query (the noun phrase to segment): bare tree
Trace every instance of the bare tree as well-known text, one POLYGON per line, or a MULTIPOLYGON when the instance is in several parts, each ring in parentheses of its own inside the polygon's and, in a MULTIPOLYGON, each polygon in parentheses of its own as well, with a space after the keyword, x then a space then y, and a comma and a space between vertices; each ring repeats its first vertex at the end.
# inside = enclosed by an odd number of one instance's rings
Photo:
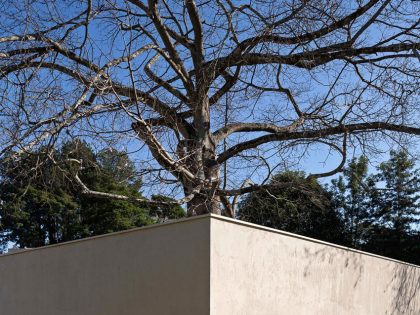
MULTIPOLYGON (((266 188, 265 180, 256 185, 236 175, 236 171, 260 172, 267 179, 282 160, 307 154, 312 146, 325 145, 342 156, 342 162, 324 174, 309 174, 318 177, 332 175, 343 167, 348 148, 358 146, 375 149, 377 142, 386 139, 397 139, 400 134, 420 135, 419 78, 419 2, 407 0, 261 0, 246 1, 142 0, 2 1, 0 28, 0 121, 0 152, 3 157, 18 158, 20 153, 43 147, 52 147, 68 137, 81 137, 99 145, 110 142, 126 146, 136 158, 145 174, 151 172, 159 182, 180 186, 185 197, 178 202, 188 204, 188 214, 221 213, 222 205, 230 216, 238 196, 256 189, 266 188)), ((84 193, 113 198, 127 198, 91 190, 74 174, 84 193)))

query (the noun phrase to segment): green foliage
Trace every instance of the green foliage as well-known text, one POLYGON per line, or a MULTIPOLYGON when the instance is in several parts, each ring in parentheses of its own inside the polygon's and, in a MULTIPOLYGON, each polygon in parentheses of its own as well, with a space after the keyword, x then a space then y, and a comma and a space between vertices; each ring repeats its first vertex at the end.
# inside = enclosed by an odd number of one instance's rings
POLYGON ((346 232, 347 244, 352 247, 360 249, 364 243, 366 238, 366 233, 372 220, 371 205, 371 193, 374 188, 374 182, 372 177, 368 176, 368 159, 363 156, 359 158, 353 158, 343 170, 343 175, 338 178, 332 180, 331 190, 334 206, 342 217, 346 232))
MULTIPOLYGON (((420 221, 420 172, 406 151, 392 151, 389 160, 379 165, 377 174, 369 175, 367 157, 353 158, 345 168, 342 175, 332 181, 329 187, 322 187, 316 179, 306 177, 304 173, 288 171, 272 177, 270 189, 256 191, 246 196, 239 205, 238 217, 246 221, 348 246, 413 263, 420 264, 420 232, 418 228, 420 221)), ((77 139, 63 145, 59 151, 49 152, 55 162, 41 158, 42 150, 24 155, 20 161, 5 160, 0 163, 0 250, 4 249, 10 240, 21 247, 34 247, 132 228, 170 219, 178 219, 186 216, 182 206, 165 204, 173 199, 160 195, 151 196, 153 201, 161 201, 162 205, 141 206, 128 200, 116 200, 85 195, 70 179, 71 174, 81 168, 79 175, 83 182, 93 190, 123 195, 133 198, 141 198, 140 190, 142 181, 133 164, 124 152, 108 149, 95 154, 87 144, 77 139), (82 161, 76 164, 74 160, 82 161)))
POLYGON ((243 220, 315 238, 345 245, 355 248, 409 262, 420 264, 420 233, 419 229, 420 217, 420 171, 415 168, 415 160, 411 159, 406 151, 391 151, 389 160, 379 165, 377 174, 370 175, 368 171, 368 162, 367 157, 353 158, 344 169, 342 175, 331 181, 331 185, 323 187, 314 179, 307 178, 302 172, 286 172, 278 174, 272 179, 270 189, 250 193, 240 204, 238 216, 243 220))
POLYGON ((21 247, 35 247, 100 234, 122 230, 155 223, 149 214, 150 208, 140 207, 131 201, 103 199, 82 194, 79 186, 75 185, 70 179, 71 173, 79 169, 80 165, 70 162, 72 158, 82 161, 82 169, 79 173, 80 177, 87 186, 94 190, 125 195, 134 198, 140 198, 141 178, 137 175, 133 164, 123 152, 110 149, 95 154, 87 144, 78 140, 74 140, 63 145, 60 151, 50 153, 54 158, 54 163, 50 160, 40 159, 42 150, 23 156, 19 163, 4 160, 1 164, 0 174, 0 238, 3 245, 10 241, 14 242, 21 247))
POLYGON ((418 169, 415 169, 415 160, 410 158, 407 151, 402 150, 400 151, 391 151, 390 160, 381 164, 378 169, 379 173, 375 175, 375 179, 379 188, 373 198, 373 208, 374 212, 372 226, 365 248, 370 251, 387 256, 402 260, 420 264, 420 233, 417 226, 420 222, 420 206, 419 202, 420 194, 420 173, 418 169))
POLYGON ((378 173, 368 176, 367 161, 365 157, 351 160, 343 175, 332 181, 331 190, 335 206, 345 222, 345 232, 347 240, 349 246, 386 256, 418 264, 420 263, 420 235, 418 228, 420 213, 419 199, 420 195, 420 178, 419 170, 415 169, 415 160, 410 158, 407 151, 391 151, 389 160, 381 164, 378 168, 378 173))
POLYGON ((398 233, 405 233, 410 230, 411 225, 419 222, 420 209, 419 211, 420 171, 415 169, 415 161, 411 159, 406 151, 401 151, 391 151, 391 156, 390 160, 381 164, 378 168, 380 172, 376 176, 377 180, 384 183, 385 187, 380 192, 377 204, 376 220, 378 224, 391 228, 398 233))
POLYGON ((129 159, 128 155, 124 152, 120 152, 114 149, 111 148, 100 151, 97 156, 97 161, 101 168, 101 172, 111 177, 116 181, 132 188, 138 191, 142 185, 141 177, 137 176, 135 167, 133 162, 129 159))
POLYGON ((11 189, 7 191, 11 194, 7 198, 4 194, 5 190, 2 191, 2 200, 5 200, 2 208, 2 227, 10 231, 8 239, 16 242, 22 247, 30 247, 41 246, 45 244, 47 240, 50 245, 58 242, 73 239, 75 235, 80 235, 80 225, 77 218, 77 205, 71 197, 65 192, 59 189, 54 192, 43 191, 31 185, 24 189, 20 188, 16 190, 11 189))
POLYGON ((328 241, 339 243, 343 242, 342 228, 342 224, 339 217, 332 206, 330 194, 314 179, 305 177, 304 173, 288 171, 283 173, 278 174, 271 180, 271 184, 287 184, 286 187, 257 191, 250 194, 240 203, 239 208, 238 217, 243 220, 262 225, 328 241))
MULTIPOLYGON (((161 204, 163 205, 151 205, 150 208, 150 214, 151 216, 159 218, 159 220, 174 219, 178 219, 182 218, 186 216, 186 214, 184 210, 181 206, 177 205, 171 206, 172 205, 167 205, 161 204)), ((160 195, 153 195, 152 198, 153 201, 156 201, 169 202, 174 200, 166 196, 160 195)))

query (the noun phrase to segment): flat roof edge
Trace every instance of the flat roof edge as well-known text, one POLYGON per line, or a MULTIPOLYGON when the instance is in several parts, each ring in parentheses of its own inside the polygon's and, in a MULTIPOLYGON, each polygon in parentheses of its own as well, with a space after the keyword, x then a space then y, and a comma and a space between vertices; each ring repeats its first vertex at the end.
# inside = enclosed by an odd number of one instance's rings
POLYGON ((105 238, 114 236, 124 234, 132 233, 145 230, 154 229, 165 227, 171 225, 178 224, 210 218, 212 216, 209 214, 202 215, 183 218, 175 220, 168 220, 168 221, 130 229, 109 233, 88 237, 60 243, 33 248, 29 248, 23 249, 9 253, 0 254, 0 259, 7 256, 23 254, 30 252, 35 251, 53 248, 63 246, 70 245, 76 243, 90 241, 95 240, 101 238, 105 238))
POLYGON ((371 256, 376 258, 393 262, 417 268, 420 268, 420 266, 414 264, 383 256, 359 250, 353 248, 340 245, 308 237, 297 234, 276 229, 252 223, 219 215, 213 214, 209 214, 212 219, 214 219, 231 223, 244 226, 251 228, 256 229, 287 236, 294 238, 300 239, 314 243, 317 243, 331 247, 333 247, 352 252, 364 255, 371 256))
POLYGON ((208 218, 228 222, 232 224, 244 226, 250 228, 283 235, 290 237, 324 245, 327 246, 353 252, 358 254, 365 255, 417 268, 420 268, 420 266, 406 262, 391 258, 363 251, 340 245, 312 238, 276 229, 227 217, 214 214, 206 214, 197 216, 184 218, 176 220, 169 220, 169 221, 131 229, 110 233, 74 240, 66 242, 34 248, 22 249, 22 250, 9 253, 0 254, 0 258, 16 255, 24 254, 29 252, 48 249, 63 246, 70 245, 75 243, 91 241, 97 239, 104 238, 146 230, 164 227, 171 225, 206 219, 208 218))

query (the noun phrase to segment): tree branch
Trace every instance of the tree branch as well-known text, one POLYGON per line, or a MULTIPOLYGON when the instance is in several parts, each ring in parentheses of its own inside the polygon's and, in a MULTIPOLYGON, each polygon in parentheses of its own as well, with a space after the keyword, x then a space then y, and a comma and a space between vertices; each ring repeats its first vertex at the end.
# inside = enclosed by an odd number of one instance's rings
POLYGON ((413 127, 382 122, 370 122, 366 123, 343 125, 316 130, 301 131, 295 132, 284 132, 267 135, 256 138, 252 140, 240 143, 230 148, 218 156, 217 161, 220 164, 239 153, 245 150, 251 149, 268 142, 275 141, 284 141, 300 139, 315 139, 335 135, 360 131, 368 131, 372 132, 377 131, 393 131, 412 134, 417 136, 420 135, 420 128, 413 127))

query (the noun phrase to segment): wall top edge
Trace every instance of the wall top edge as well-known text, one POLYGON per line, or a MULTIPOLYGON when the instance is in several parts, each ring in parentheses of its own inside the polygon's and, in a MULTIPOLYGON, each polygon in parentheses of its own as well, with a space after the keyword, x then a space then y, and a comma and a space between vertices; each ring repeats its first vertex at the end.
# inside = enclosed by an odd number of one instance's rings
POLYGON ((179 224, 206 219, 211 217, 210 213, 197 216, 184 218, 176 220, 169 220, 165 222, 150 225, 121 231, 104 234, 70 241, 61 243, 34 248, 28 248, 19 250, 15 252, 0 254, 0 259, 8 256, 24 254, 29 252, 43 250, 58 247, 70 245, 76 243, 85 242, 94 240, 102 238, 106 238, 124 234, 128 234, 145 230, 156 229, 170 225, 179 224))
POLYGON ((301 239, 309 242, 321 244, 326 246, 333 247, 344 250, 353 252, 358 254, 370 256, 376 258, 393 262, 417 268, 420 268, 420 266, 388 257, 375 254, 363 251, 340 245, 308 237, 284 231, 272 228, 267 227, 260 225, 223 216, 214 214, 208 214, 211 218, 216 220, 223 221, 238 225, 244 226, 249 228, 261 230, 272 233, 279 234, 298 239, 301 239))
POLYGON ((306 241, 353 252, 358 254, 370 256, 375 258, 389 261, 417 268, 420 268, 420 266, 402 261, 371 253, 354 249, 349 247, 339 245, 300 235, 255 224, 214 214, 206 214, 177 220, 172 220, 165 222, 131 229, 122 231, 105 234, 56 244, 40 247, 23 249, 15 252, 0 254, 0 259, 6 257, 14 255, 19 255, 34 251, 38 251, 58 247, 70 245, 75 243, 92 241, 98 239, 111 237, 124 234, 133 233, 145 230, 156 229, 176 224, 179 224, 206 219, 222 221, 232 224, 244 226, 253 229, 263 230, 264 231, 282 235, 297 239, 305 240, 306 241))

